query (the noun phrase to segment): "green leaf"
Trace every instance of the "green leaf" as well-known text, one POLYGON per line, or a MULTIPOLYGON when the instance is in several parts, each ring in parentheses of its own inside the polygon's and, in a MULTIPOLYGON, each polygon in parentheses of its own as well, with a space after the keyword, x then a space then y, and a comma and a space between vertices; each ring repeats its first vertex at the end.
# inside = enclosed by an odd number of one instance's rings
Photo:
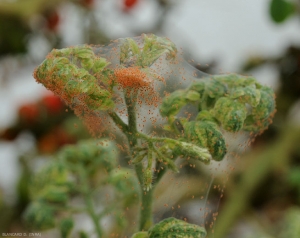
POLYGON ((73 219, 69 218, 66 218, 61 220, 59 225, 61 236, 62 238, 66 238, 69 237, 70 234, 74 226, 74 222, 73 219))
POLYGON ((185 97, 188 101, 195 102, 199 100, 200 100, 200 95, 197 91, 191 90, 190 90, 186 93, 185 97))
POLYGON ((273 21, 277 23, 281 23, 283 22, 294 13, 296 9, 293 3, 285 0, 272 0, 270 4, 270 14, 273 21))
POLYGON ((139 46, 137 44, 133 39, 129 38, 128 37, 128 42, 130 46, 130 48, 132 52, 134 55, 138 55, 140 52, 139 46))
POLYGON ((209 121, 191 121, 193 122, 189 122, 184 125, 185 136, 189 142, 193 143, 199 146, 207 148, 210 153, 211 154, 213 159, 219 161, 223 159, 227 152, 227 150, 225 140, 221 132, 218 128, 217 124, 214 123, 209 121))
POLYGON ((89 238, 88 234, 84 231, 79 231, 79 238, 89 238))
POLYGON ((35 197, 42 199, 48 202, 64 204, 68 201, 68 190, 69 190, 66 186, 48 185, 49 186, 45 186, 39 193, 35 194, 34 193, 35 197))
POLYGON ((243 103, 247 103, 253 107, 255 107, 259 104, 260 98, 260 90, 256 89, 257 88, 250 86, 249 86, 242 88, 238 88, 232 91, 230 96, 232 99, 236 99, 240 102, 243 103))
POLYGON ((78 164, 78 163, 82 166, 88 166, 94 169, 100 168, 104 168, 108 171, 110 171, 117 166, 118 151, 115 143, 106 139, 102 139, 97 141, 91 140, 84 140, 80 142, 75 145, 66 146, 61 149, 58 154, 58 158, 59 158, 67 162, 65 163, 78 164))
POLYGON ((247 115, 247 110, 245 105, 241 103, 225 97, 220 97, 222 98, 219 98, 214 107, 212 111, 212 113, 217 120, 221 122, 223 128, 228 131, 232 132, 236 132, 242 129, 245 120, 247 115))
POLYGON ((139 197, 139 182, 133 170, 123 168, 120 169, 112 170, 107 179, 107 182, 113 186, 119 194, 120 195, 120 199, 125 207, 130 206, 134 204, 138 201, 139 197))
POLYGON ((177 90, 172 93, 164 98, 160 107, 160 112, 162 116, 173 116, 177 114, 180 110, 187 102, 185 98, 186 92, 185 90, 177 90))
POLYGON ((134 234, 133 234, 131 238, 148 238, 148 233, 146 232, 138 232, 134 234))
POLYGON ((101 72, 104 68, 110 64, 111 63, 107 62, 105 58, 96 58, 94 61, 94 65, 92 69, 94 72, 95 73, 101 72))
POLYGON ((151 227, 148 232, 149 238, 205 238, 206 236, 206 231, 204 227, 202 227, 192 224, 186 222, 172 217, 170 218, 165 219, 151 227))
POLYGON ((207 83, 205 85, 205 91, 211 99, 212 98, 217 98, 223 96, 224 96, 227 91, 225 86, 223 84, 212 78, 213 79, 209 79, 207 83))
POLYGON ((209 121, 217 124, 218 122, 216 118, 211 114, 212 113, 206 110, 203 110, 199 112, 196 118, 196 121, 209 121))
POLYGON ((268 119, 275 109, 275 99, 274 92, 270 89, 264 86, 260 92, 261 95, 260 100, 257 106, 252 109, 252 115, 253 117, 256 121, 268 119))
POLYGON ((144 67, 150 66, 161 56, 166 53, 167 57, 167 59, 171 59, 175 57, 177 52, 177 50, 175 44, 168 39, 163 37, 159 37, 152 34, 150 35, 144 35, 144 44, 143 49, 138 59, 138 65, 144 67))
POLYGON ((183 141, 175 141, 169 144, 170 149, 172 150, 175 156, 182 156, 186 158, 196 159, 205 163, 210 163, 210 161, 212 157, 207 148, 200 147, 194 144, 185 142, 183 141))
POLYGON ((202 95, 205 89, 205 81, 201 81, 203 80, 199 81, 193 82, 189 88, 189 90, 193 90, 197 92, 201 95, 202 95))
POLYGON ((40 230, 44 230, 52 228, 55 226, 55 218, 54 209, 45 203, 40 201, 38 201, 30 204, 26 209, 23 216, 25 221, 28 225, 30 227, 33 229, 40 230))
POLYGON ((78 46, 74 48, 74 56, 81 59, 91 59, 93 60, 95 56, 92 49, 90 47, 86 46, 78 46))
POLYGON ((83 58, 81 61, 81 65, 84 69, 89 70, 93 67, 94 63, 94 60, 91 58, 83 58))

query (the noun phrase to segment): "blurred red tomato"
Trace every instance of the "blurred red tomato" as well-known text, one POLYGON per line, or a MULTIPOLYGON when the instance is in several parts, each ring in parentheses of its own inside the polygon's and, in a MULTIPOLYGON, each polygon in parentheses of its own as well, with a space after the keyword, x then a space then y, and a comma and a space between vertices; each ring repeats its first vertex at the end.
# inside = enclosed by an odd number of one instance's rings
POLYGON ((30 104, 26 104, 22 105, 19 109, 19 113, 18 113, 21 120, 26 122, 27 123, 32 123, 36 121, 37 121, 39 114, 40 113, 37 104, 32 103, 30 104))
POLYGON ((38 146, 40 153, 46 153, 44 154, 50 153, 50 154, 55 152, 61 147, 67 144, 73 144, 77 141, 76 140, 73 136, 69 135, 64 129, 59 126, 52 128, 50 132, 42 136, 38 141, 38 146))
POLYGON ((123 5, 124 3, 125 8, 129 9, 133 7, 137 4, 138 0, 124 0, 123 5))
POLYGON ((94 0, 80 0, 80 2, 83 6, 88 7, 92 7, 94 4, 94 0))
POLYGON ((46 106, 47 110, 50 114, 56 114, 62 111, 64 105, 60 99, 60 98, 52 94, 51 94, 44 96, 42 99, 43 104, 46 106))
POLYGON ((46 25, 48 29, 52 31, 56 31, 60 21, 60 17, 57 11, 52 11, 46 14, 46 22, 47 20, 46 24, 48 25, 46 25))

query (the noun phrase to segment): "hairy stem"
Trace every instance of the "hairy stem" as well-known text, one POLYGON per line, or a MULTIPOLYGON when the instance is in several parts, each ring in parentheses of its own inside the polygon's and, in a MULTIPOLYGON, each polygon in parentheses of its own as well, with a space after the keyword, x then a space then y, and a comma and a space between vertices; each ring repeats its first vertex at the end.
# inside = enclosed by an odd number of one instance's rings
MULTIPOLYGON (((128 114, 128 133, 126 133, 129 142, 129 146, 132 154, 133 147, 137 145, 137 141, 138 135, 136 123, 136 117, 135 104, 137 97, 137 92, 133 92, 127 91, 125 94, 125 100, 127 108, 128 114)), ((153 193, 151 188, 150 191, 141 192, 141 201, 140 218, 140 222, 139 229, 145 231, 149 229, 152 225, 152 211, 153 193)), ((136 173, 140 184, 141 191, 143 191, 143 171, 144 169, 141 163, 135 166, 136 173)))
POLYGON ((129 130, 128 127, 118 115, 118 114, 112 111, 109 111, 108 113, 109 115, 118 127, 121 129, 123 133, 127 134, 129 130))

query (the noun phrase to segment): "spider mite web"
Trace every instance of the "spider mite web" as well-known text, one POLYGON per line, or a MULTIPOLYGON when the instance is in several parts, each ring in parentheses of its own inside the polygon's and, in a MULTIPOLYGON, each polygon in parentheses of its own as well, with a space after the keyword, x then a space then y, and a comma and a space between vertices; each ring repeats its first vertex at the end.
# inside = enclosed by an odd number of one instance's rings
MULTIPOLYGON (((161 137, 177 138, 164 128, 168 119, 161 117, 159 107, 164 97, 179 89, 186 89, 193 82, 209 80, 211 76, 199 71, 184 60, 180 51, 172 59, 168 59, 167 54, 163 54, 145 70, 133 65, 134 59, 126 63, 125 67, 120 65, 120 47, 126 39, 119 39, 106 46, 90 45, 96 57, 105 58, 110 64, 106 67, 113 72, 115 82, 113 86, 111 98, 115 105, 113 109, 124 123, 128 124, 128 113, 125 101, 126 95, 131 97, 136 113, 136 122, 138 131, 150 136, 161 137)), ((155 189, 153 210, 155 224, 166 217, 173 217, 205 227, 208 233, 212 233, 217 219, 219 207, 229 175, 233 171, 241 153, 248 148, 255 135, 244 132, 232 133, 222 131, 225 137, 227 153, 222 161, 213 161, 209 164, 204 164, 200 161, 188 159, 183 155, 176 159, 176 165, 179 169, 179 173, 174 173, 169 169, 155 189)), ((127 139, 121 132, 120 128, 114 123, 109 114, 110 110, 98 110, 92 109, 86 105, 88 101, 85 94, 76 94, 72 100, 63 93, 63 86, 58 82, 54 84, 43 84, 49 89, 61 97, 74 111, 76 115, 82 119, 94 138, 108 137, 116 142, 121 152, 120 165, 133 168, 128 157, 130 153, 127 139)), ((182 108, 176 117, 180 118, 195 119, 197 112, 197 105, 187 105, 182 108)), ((90 72, 97 80, 98 85, 105 87, 111 83, 109 76, 105 78, 108 84, 103 83, 103 74, 90 72)), ((142 50, 144 42, 143 36, 132 38, 142 50)), ((134 217, 131 213, 129 227, 138 224, 138 216, 134 217)), ((118 235, 131 235, 129 229, 124 228, 124 232, 118 235)), ((153 183, 157 176, 153 170, 153 183)), ((142 163, 146 166, 148 162, 144 159, 142 163)), ((48 58, 55 57, 50 52, 48 58)), ((35 78, 40 82, 36 71, 35 78)), ((129 219, 126 213, 123 219, 129 219)), ((157 163, 153 160, 153 167, 157 163)), ((132 211, 139 212, 132 207, 132 211)), ((72 55, 68 58, 72 60, 72 55)), ((48 77, 52 77, 50 72, 48 77)))

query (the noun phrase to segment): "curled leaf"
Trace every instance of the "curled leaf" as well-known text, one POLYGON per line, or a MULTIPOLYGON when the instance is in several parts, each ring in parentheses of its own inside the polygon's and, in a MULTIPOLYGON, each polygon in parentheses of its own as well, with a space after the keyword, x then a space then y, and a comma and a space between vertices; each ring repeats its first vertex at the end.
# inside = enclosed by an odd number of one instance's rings
POLYGON ((186 137, 188 141, 195 144, 208 149, 213 159, 219 161, 223 159, 227 152, 227 150, 225 140, 221 132, 218 128, 217 124, 207 121, 192 121, 194 122, 189 122, 185 124, 185 137, 186 137))
POLYGON ((172 93, 164 98, 160 107, 160 112, 162 116, 173 116, 177 114, 180 110, 187 102, 185 98, 186 92, 185 90, 177 90, 172 93))
POLYGON ((242 129, 245 120, 247 115, 247 110, 245 105, 241 103, 225 97, 220 97, 222 98, 219 98, 215 105, 213 109, 213 114, 216 119, 221 122, 223 128, 228 131, 232 132, 236 132, 242 129))
POLYGON ((25 211, 23 217, 26 223, 33 229, 40 230, 44 230, 52 228, 55 226, 55 222, 54 209, 45 203, 40 201, 38 201, 30 204, 25 211))
POLYGON ((173 152, 175 156, 182 156, 188 158, 199 160, 205 163, 209 163, 212 158, 211 154, 209 153, 208 149, 201 147, 198 146, 194 144, 181 141, 177 141, 177 142, 170 143, 170 148, 173 152))

